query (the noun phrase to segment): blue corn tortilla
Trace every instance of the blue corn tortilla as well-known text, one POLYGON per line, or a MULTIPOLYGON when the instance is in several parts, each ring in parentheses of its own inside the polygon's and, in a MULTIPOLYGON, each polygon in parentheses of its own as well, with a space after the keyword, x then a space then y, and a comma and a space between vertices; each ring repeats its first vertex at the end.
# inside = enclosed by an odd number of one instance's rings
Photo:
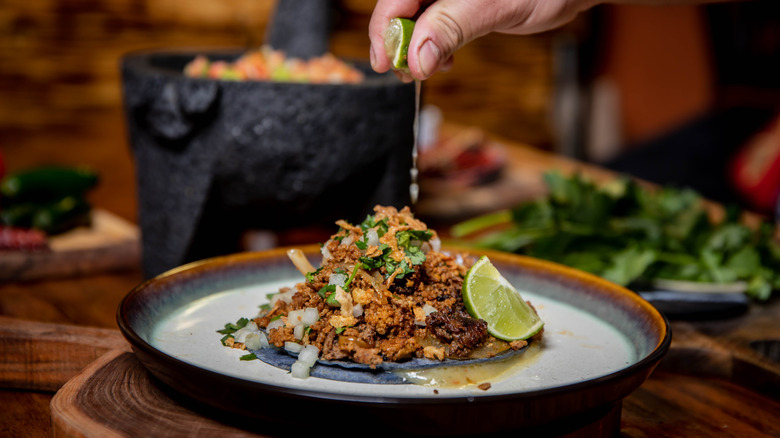
MULTIPOLYGON (((393 371, 403 371, 452 366, 461 366, 479 364, 507 359, 523 352, 529 347, 530 343, 524 347, 517 350, 510 349, 491 358, 465 359, 461 360, 447 359, 441 361, 423 358, 415 358, 401 362, 385 362, 378 364, 374 370, 369 365, 348 361, 336 361, 320 360, 310 369, 310 376, 315 377, 352 383, 391 384, 408 384, 412 383, 393 371)), ((289 352, 281 348, 271 346, 266 348, 249 350, 260 360, 272 366, 285 370, 289 372, 293 363, 297 360, 297 354, 289 352)))

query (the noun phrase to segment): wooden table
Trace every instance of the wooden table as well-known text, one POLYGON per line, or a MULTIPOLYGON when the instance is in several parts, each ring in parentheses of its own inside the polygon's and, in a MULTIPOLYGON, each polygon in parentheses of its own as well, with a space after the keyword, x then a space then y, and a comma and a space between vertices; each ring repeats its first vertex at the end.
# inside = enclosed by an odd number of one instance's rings
MULTIPOLYGON (((759 341, 780 341, 780 300, 774 299, 768 303, 752 305, 748 313, 731 319, 711 321, 672 321, 674 341, 670 352, 650 379, 622 403, 621 435, 630 437, 683 436, 780 436, 780 362, 775 362, 751 349, 751 343, 759 341)), ((119 271, 98 273, 72 278, 47 279, 0 285, 0 353, 7 353, 12 346, 13 352, 0 361, 0 382, 4 388, 0 393, 0 436, 47 437, 64 431, 52 426, 50 403, 57 388, 80 370, 51 363, 39 363, 54 380, 42 381, 33 374, 17 374, 21 362, 37 362, 24 353, 34 350, 34 344, 19 342, 14 327, 29 329, 33 325, 20 323, 15 327, 13 318, 36 322, 59 324, 58 330, 39 333, 40 340, 65 337, 74 326, 77 333, 89 332, 110 333, 108 345, 67 353, 88 363, 123 340, 117 336, 115 314, 119 302, 129 290, 142 281, 140 267, 135 265, 119 271)), ((509 148, 512 158, 511 177, 532 196, 541 190, 541 172, 554 168, 569 171, 579 169, 598 178, 610 176, 607 172, 513 143, 509 148)), ((115 205, 132 206, 117 213, 132 219, 133 192, 130 184, 104 188, 95 200, 96 205, 110 209, 115 205)), ((167 430, 168 436, 183 436, 175 430, 167 430)), ((129 170, 124 169, 117 178, 127 177, 129 170)), ((21 157, 23 162, 32 162, 32 157, 21 157)), ((22 155, 24 147, 14 152, 22 155)))

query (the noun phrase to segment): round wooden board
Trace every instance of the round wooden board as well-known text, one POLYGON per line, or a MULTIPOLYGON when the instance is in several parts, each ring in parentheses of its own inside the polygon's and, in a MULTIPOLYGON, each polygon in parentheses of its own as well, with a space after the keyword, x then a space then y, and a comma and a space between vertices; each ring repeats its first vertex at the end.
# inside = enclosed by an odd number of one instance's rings
MULTIPOLYGON (((56 393, 51 402, 52 435, 58 437, 115 437, 138 436, 173 437, 218 437, 222 438, 290 435, 296 426, 253 423, 241 418, 231 418, 229 413, 221 413, 188 403, 184 400, 176 400, 177 396, 161 389, 133 354, 125 351, 113 350, 102 356, 69 381, 56 393)), ((585 419, 581 428, 562 436, 569 438, 582 437, 608 437, 617 436, 620 427, 621 405, 617 404, 594 418, 585 419)), ((372 436, 385 436, 381 431, 372 431, 372 436)))
POLYGON ((264 436, 225 424, 198 414, 173 400, 151 380, 146 370, 132 353, 116 350, 104 355, 63 386, 51 400, 52 436, 63 437, 111 437, 118 436, 211 437, 218 436, 223 438, 264 436))
MULTIPOLYGON (((292 432, 270 424, 248 423, 244 420, 191 405, 160 388, 132 352, 113 350, 102 356, 69 381, 56 393, 51 402, 52 437, 108 437, 141 436, 172 437, 254 437, 288 435, 292 432)), ((780 436, 780 426, 775 422, 780 416, 780 400, 720 377, 674 372, 675 366, 661 366, 645 384, 602 417, 565 436, 569 438, 619 436, 641 437, 694 435, 735 437, 748 436, 780 436)), ((708 366, 685 352, 685 362, 706 370, 708 366)), ((677 353, 668 358, 673 363, 680 359, 677 353)))

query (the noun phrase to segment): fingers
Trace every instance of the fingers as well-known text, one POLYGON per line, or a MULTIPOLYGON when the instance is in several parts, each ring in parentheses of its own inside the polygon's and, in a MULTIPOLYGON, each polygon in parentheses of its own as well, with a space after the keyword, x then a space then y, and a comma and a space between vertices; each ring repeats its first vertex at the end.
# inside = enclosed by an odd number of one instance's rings
POLYGON ((384 45, 384 33, 389 23, 393 18, 400 17, 414 17, 419 10, 423 1, 421 0, 378 0, 374 9, 369 25, 370 51, 370 59, 372 67, 375 71, 382 73, 388 71, 391 67, 391 62, 386 53, 384 45))
POLYGON ((451 68, 453 52, 476 38, 494 31, 519 34, 527 34, 552 29, 572 19, 579 11, 601 0, 435 0, 378 0, 369 25, 369 34, 371 42, 371 61, 373 69, 381 73, 391 69, 391 62, 385 52, 383 35, 390 21, 396 17, 413 17, 418 16, 408 50, 409 75, 400 75, 404 78, 427 79, 436 72, 451 68))
POLYGON ((397 17, 413 17, 419 14, 410 44, 407 60, 410 70, 408 75, 401 74, 402 79, 427 79, 436 72, 449 70, 452 65, 454 52, 471 40, 491 31, 497 23, 496 18, 503 16, 515 1, 454 0, 439 0, 432 2, 425 0, 378 0, 369 25, 369 35, 371 42, 370 54, 372 69, 381 73, 391 69, 391 62, 385 52, 383 35, 391 19, 397 17), (428 7, 423 11, 419 10, 424 6, 428 7))
POLYGON ((411 75, 418 79, 426 79, 438 71, 448 70, 452 65, 453 55, 456 50, 472 40, 492 30, 491 18, 499 12, 493 8, 502 8, 502 2, 491 2, 472 0, 438 0, 430 5, 420 16, 417 20, 411 42, 407 61, 409 65, 411 75))

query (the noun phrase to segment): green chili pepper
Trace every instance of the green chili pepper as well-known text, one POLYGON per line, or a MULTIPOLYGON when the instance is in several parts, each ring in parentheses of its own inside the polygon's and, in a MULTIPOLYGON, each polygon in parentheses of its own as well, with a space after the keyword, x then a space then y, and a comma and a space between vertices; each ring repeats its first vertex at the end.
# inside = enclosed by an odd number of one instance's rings
POLYGON ((35 213, 39 206, 31 203, 23 203, 3 207, 0 211, 0 221, 3 225, 22 228, 30 228, 32 224, 32 220, 35 213))
POLYGON ((6 199, 36 201, 49 201, 61 198, 65 196, 80 196, 93 187, 98 183, 98 176, 96 172, 85 167, 45 166, 12 173, 5 176, 0 183, 0 192, 6 199))
POLYGON ((32 219, 32 228, 40 229, 48 234, 54 234, 66 231, 76 226, 88 223, 90 208, 89 204, 81 197, 67 196, 47 206, 36 209, 32 219))

